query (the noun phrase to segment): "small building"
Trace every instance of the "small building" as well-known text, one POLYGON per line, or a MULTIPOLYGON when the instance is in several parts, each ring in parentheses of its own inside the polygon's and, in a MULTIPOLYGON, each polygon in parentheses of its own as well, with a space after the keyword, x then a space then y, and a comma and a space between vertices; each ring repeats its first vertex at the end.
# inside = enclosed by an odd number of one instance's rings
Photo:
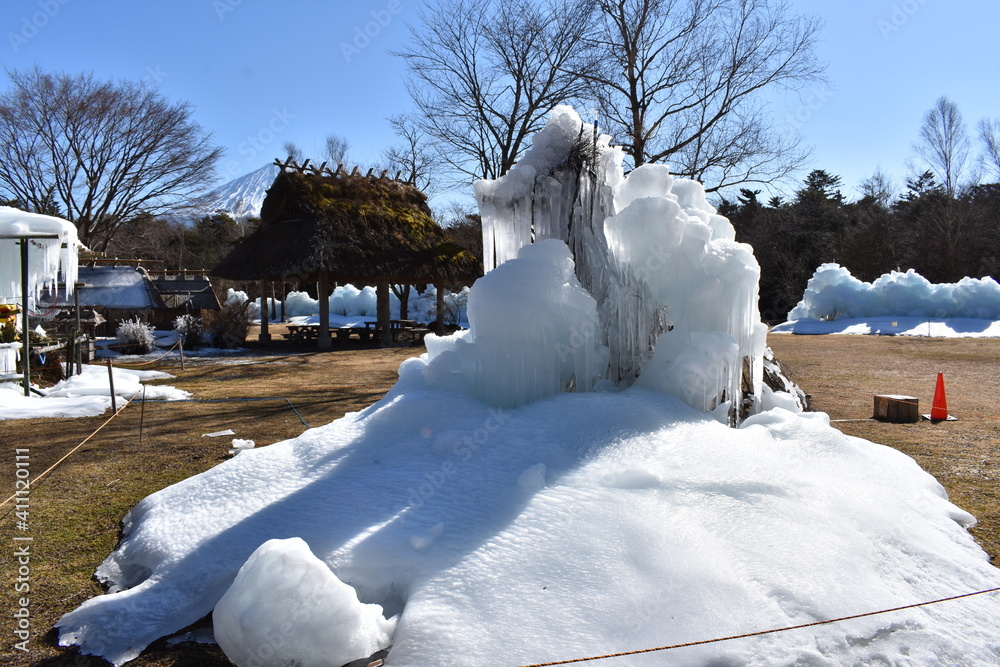
MULTIPOLYGON (((320 312, 318 346, 322 349, 330 349, 329 314, 329 287, 331 280, 373 285, 377 288, 379 337, 383 343, 391 342, 389 298, 390 284, 434 283, 440 286, 471 282, 482 275, 482 265, 474 254, 450 241, 433 219, 424 194, 411 184, 394 179, 338 169, 308 168, 308 160, 301 167, 290 160, 276 163, 281 169, 263 202, 260 227, 240 242, 211 272, 214 276, 234 280, 286 281, 317 281, 320 312)), ((262 340, 266 335, 266 318, 262 322, 262 340)))
POLYGON ((44 292, 39 299, 39 307, 49 320, 73 321, 58 314, 72 312, 78 299, 80 307, 92 312, 95 318, 97 335, 113 336, 119 322, 137 317, 160 329, 171 329, 177 316, 189 313, 199 316, 203 310, 218 310, 220 305, 207 275, 202 272, 152 272, 135 263, 122 264, 116 261, 96 261, 78 268, 76 295, 72 301, 60 296, 61 291, 53 295, 44 292))

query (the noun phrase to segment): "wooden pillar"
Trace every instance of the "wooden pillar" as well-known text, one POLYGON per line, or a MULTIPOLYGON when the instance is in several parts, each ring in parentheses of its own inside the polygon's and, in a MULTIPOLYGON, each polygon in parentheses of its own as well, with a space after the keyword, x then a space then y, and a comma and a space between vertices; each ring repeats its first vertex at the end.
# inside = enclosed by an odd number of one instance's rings
POLYGON ((26 237, 21 239, 20 257, 21 263, 21 290, 22 302, 21 307, 22 329, 22 345, 21 352, 23 375, 23 391, 25 397, 30 397, 30 335, 28 305, 28 295, 29 291, 28 278, 29 273, 28 266, 28 250, 29 239, 26 237))
POLYGON ((332 349, 332 343, 329 325, 329 282, 327 270, 319 270, 317 293, 319 304, 319 318, 318 349, 322 351, 327 351, 332 349))
POLYGON ((262 343, 270 342, 271 338, 268 326, 270 313, 270 309, 267 302, 268 281, 261 281, 260 312, 260 331, 258 339, 262 343))
POLYGON ((445 325, 444 321, 445 307, 445 289, 442 283, 435 284, 436 292, 436 310, 437 316, 436 329, 435 333, 440 336, 445 335, 445 325))
POLYGON ((390 345, 393 341, 391 328, 390 287, 389 278, 386 276, 378 278, 377 289, 377 316, 380 332, 380 337, 379 342, 383 345, 390 345))

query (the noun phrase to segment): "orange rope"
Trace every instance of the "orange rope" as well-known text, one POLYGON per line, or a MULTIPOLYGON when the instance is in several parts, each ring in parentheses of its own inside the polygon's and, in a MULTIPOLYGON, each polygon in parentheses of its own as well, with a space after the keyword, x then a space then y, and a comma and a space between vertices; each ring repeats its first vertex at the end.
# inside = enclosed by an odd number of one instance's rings
POLYGON ((702 645, 771 634, 841 622, 941 603, 1000 591, 1000 587, 918 603, 877 611, 858 614, 832 619, 785 627, 742 634, 713 639, 696 641, 659 647, 582 658, 531 664, 522 667, 545 667, 628 656, 702 645))
MULTIPOLYGON (((142 392, 140 391, 135 394, 102 424, 81 442, 43 472, 30 481, 29 487, 32 488, 36 485, 54 469, 70 456, 78 450, 91 439, 114 419, 142 392)), ((0 503, 0 508, 13 500, 18 496, 15 494, 0 503)))

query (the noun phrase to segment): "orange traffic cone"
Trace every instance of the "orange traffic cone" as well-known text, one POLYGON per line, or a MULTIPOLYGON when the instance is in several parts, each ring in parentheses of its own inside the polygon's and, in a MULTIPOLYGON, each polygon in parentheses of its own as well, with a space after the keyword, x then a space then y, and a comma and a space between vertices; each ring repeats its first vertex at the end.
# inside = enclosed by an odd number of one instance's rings
POLYGON ((943 377, 943 373, 939 372, 931 411, 929 417, 930 421, 937 421, 954 420, 955 418, 949 416, 948 411, 943 377))

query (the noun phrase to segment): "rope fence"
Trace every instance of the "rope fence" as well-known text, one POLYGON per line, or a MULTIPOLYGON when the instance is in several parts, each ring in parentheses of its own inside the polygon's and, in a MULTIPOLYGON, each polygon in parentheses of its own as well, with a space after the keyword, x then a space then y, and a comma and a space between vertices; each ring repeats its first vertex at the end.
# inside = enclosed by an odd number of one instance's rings
MULTIPOLYGON (((30 487, 33 488, 52 471, 89 441, 109 424, 113 420, 120 415, 131 402, 140 395, 141 391, 135 393, 122 407, 118 409, 104 422, 100 426, 77 445, 59 459, 48 468, 30 481, 30 487)), ((0 507, 2 507, 16 498, 17 494, 14 494, 0 503, 0 507)))
POLYGON ((1000 592, 1000 587, 994 588, 886 609, 813 622, 710 639, 682 643, 664 646, 588 657, 529 664, 520 667, 545 667, 609 659, 677 649, 761 636, 831 624, 938 604, 993 593, 1000 592))

